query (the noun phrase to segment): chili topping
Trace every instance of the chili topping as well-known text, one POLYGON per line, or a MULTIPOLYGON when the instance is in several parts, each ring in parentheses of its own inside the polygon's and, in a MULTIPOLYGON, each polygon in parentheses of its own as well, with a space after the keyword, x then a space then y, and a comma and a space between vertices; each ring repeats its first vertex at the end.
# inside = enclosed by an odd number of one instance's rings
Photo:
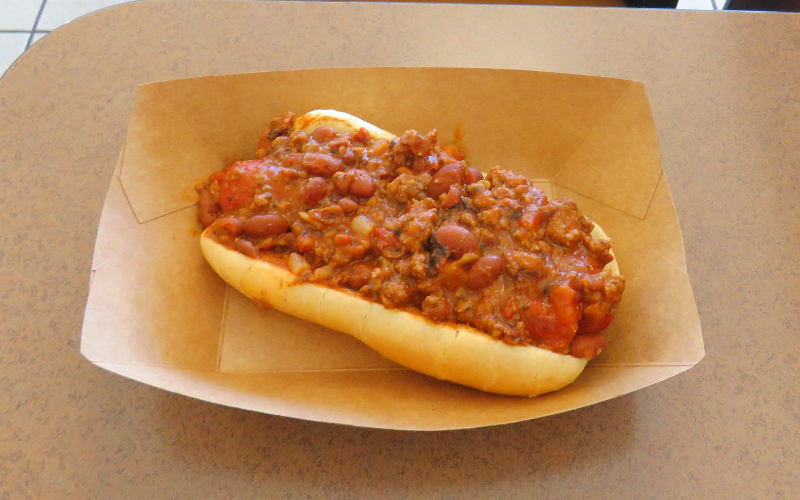
POLYGON ((573 201, 550 199, 525 177, 495 166, 485 174, 470 165, 456 148, 438 145, 436 129, 424 134, 411 130, 392 140, 374 138, 363 128, 353 133, 340 133, 323 126, 310 133, 293 129, 294 115, 289 112, 275 119, 259 141, 255 159, 237 162, 215 173, 199 187, 198 218, 203 227, 211 226, 213 239, 252 258, 282 263, 302 281, 351 290, 387 307, 415 312, 435 321, 468 324, 508 344, 538 346, 559 353, 590 359, 598 355, 606 343, 601 333, 611 321, 624 288, 624 278, 603 269, 613 259, 608 242, 592 237, 593 223, 581 214, 573 201))

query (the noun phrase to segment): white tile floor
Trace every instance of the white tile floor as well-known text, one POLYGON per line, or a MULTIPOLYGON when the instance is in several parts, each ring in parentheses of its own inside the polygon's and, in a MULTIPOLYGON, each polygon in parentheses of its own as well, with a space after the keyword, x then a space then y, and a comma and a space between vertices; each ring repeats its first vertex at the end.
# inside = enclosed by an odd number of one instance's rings
POLYGON ((4 72, 7 67, 21 54, 25 51, 29 36, 29 33, 23 33, 0 33, 0 71, 4 72))
MULTIPOLYGON (((0 0, 0 76, 30 46, 51 31, 66 23, 95 10, 126 2, 132 0, 0 0)), ((679 0, 678 9, 694 9, 707 10, 722 9, 727 0, 679 0)))
POLYGON ((46 0, 45 8, 42 11, 37 29, 43 31, 50 31, 83 15, 102 8, 126 2, 131 0, 46 0))
POLYGON ((34 24, 41 2, 40 0, 3 0, 0 4, 0 30, 9 30, 30 31, 34 24))
POLYGON ((132 0, 0 0, 0 75, 4 74, 8 67, 26 50, 34 43, 46 35, 51 31, 81 16, 102 8, 126 2, 132 0))

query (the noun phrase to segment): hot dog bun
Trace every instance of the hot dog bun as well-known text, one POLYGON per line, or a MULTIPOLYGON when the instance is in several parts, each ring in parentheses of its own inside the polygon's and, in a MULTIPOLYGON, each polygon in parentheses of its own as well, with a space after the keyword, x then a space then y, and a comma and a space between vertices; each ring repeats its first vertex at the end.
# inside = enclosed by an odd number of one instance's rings
POLYGON ((295 129, 311 133, 319 127, 326 126, 331 128, 340 133, 352 133, 356 131, 360 128, 365 128, 373 138, 393 139, 395 135, 357 117, 340 111, 329 109, 323 110, 314 110, 306 113, 296 118, 294 124, 295 129))
MULTIPOLYGON (((350 291, 301 281, 283 265, 251 258, 217 243, 210 228, 201 234, 201 249, 208 263, 226 282, 245 295, 258 302, 294 316, 352 335, 391 361, 427 375, 493 393, 531 397, 560 389, 575 380, 585 367, 586 359, 557 353, 538 347, 507 344, 465 324, 434 322, 419 314, 398 309, 390 309, 350 291)), ((339 132, 354 132, 363 126, 372 136, 392 139, 394 135, 348 114, 331 110, 316 110, 297 118, 294 127, 310 132, 321 126, 328 126, 339 132)), ((600 227, 596 225, 592 235, 602 239, 608 239, 600 227)), ((615 260, 606 267, 616 274, 620 274, 615 260)))

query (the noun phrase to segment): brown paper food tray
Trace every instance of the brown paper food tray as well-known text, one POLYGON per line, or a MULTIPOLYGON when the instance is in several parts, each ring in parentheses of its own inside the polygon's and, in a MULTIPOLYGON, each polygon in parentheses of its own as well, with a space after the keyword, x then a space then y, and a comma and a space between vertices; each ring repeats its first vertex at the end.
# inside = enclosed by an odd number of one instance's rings
POLYGON ((220 76, 155 83, 141 87, 123 152, 104 205, 94 255, 93 272, 82 335, 81 352, 97 366, 150 385, 208 401, 273 414, 320 421, 381 428, 427 430, 469 428, 531 419, 591 405, 653 384, 693 367, 704 355, 700 325, 684 261, 683 244, 670 193, 660 165, 657 136, 643 85, 633 81, 563 74, 482 69, 407 68, 370 68, 295 71, 220 76), (258 306, 227 286, 206 264, 200 252, 192 186, 231 161, 253 157, 257 140, 273 117, 289 109, 298 113, 318 108, 331 108, 349 112, 390 131, 439 129, 442 143, 459 140, 471 164, 485 170, 497 163, 533 178, 551 195, 571 198, 610 235, 627 287, 617 317, 608 331, 609 346, 574 383, 561 391, 531 399, 492 395, 419 375, 389 362, 349 336, 258 306))

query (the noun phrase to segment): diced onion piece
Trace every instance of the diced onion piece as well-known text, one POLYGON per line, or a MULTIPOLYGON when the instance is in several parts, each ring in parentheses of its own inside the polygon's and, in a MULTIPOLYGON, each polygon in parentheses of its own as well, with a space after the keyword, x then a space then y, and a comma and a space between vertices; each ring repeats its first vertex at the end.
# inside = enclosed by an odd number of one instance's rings
POLYGON ((297 253, 291 253, 288 258, 287 264, 290 271, 294 274, 299 276, 310 269, 310 265, 303 256, 297 253))
POLYGON ((362 236, 368 236, 374 228, 374 223, 366 216, 362 215, 358 215, 352 219, 351 223, 351 227, 354 232, 362 236))
POLYGON ((319 281, 326 280, 333 275, 333 267, 329 265, 325 265, 314 270, 312 279, 315 281, 319 281))
POLYGON ((453 263, 458 266, 464 266, 469 264, 477 260, 479 256, 475 253, 470 252, 465 254, 453 263))

